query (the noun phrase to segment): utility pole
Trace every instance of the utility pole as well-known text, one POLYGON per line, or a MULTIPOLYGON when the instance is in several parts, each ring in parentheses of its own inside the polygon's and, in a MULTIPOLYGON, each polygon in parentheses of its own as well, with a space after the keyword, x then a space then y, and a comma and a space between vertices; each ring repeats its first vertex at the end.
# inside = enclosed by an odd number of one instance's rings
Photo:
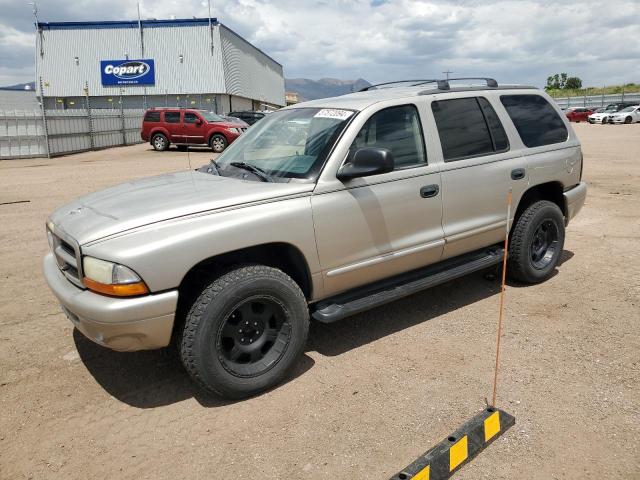
POLYGON ((448 81, 450 77, 450 74, 455 72, 453 72, 449 70, 443 72, 442 73, 446 75, 446 80, 448 81))

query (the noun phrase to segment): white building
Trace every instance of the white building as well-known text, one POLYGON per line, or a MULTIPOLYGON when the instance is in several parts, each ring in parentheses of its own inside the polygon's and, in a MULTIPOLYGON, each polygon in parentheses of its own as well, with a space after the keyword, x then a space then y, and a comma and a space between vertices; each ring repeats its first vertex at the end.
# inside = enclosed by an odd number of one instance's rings
POLYGON ((250 110, 285 106, 283 66, 215 19, 198 19, 86 22, 39 22, 36 40, 36 92, 43 97, 47 109, 85 108, 87 100, 92 108, 120 108, 120 100, 124 108, 173 107, 177 106, 209 109, 223 114, 236 110, 250 110))

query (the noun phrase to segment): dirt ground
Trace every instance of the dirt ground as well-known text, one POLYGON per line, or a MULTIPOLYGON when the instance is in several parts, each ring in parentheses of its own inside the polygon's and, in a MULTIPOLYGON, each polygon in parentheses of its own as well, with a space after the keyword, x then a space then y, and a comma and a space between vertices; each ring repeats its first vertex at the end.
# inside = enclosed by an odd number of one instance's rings
MULTIPOLYGON (((188 168, 186 152, 155 153, 145 144, 59 158, 0 162, 0 479, 39 478, 387 479, 480 410, 491 393, 499 285, 475 274, 332 325, 313 324, 307 350, 294 376, 284 385, 255 398, 231 404, 201 393, 177 364, 160 352, 117 353, 101 348, 74 331, 42 279, 41 260, 48 247, 44 232, 45 217, 56 207, 84 193, 138 177, 188 168)), ((455 476, 459 479, 640 479, 640 124, 613 126, 579 124, 575 128, 583 143, 586 179, 590 187, 586 206, 569 228, 562 262, 555 277, 538 286, 508 286, 505 330, 498 404, 517 417, 515 426, 455 476)), ((192 167, 205 163, 212 153, 204 151, 190 153, 192 167)))

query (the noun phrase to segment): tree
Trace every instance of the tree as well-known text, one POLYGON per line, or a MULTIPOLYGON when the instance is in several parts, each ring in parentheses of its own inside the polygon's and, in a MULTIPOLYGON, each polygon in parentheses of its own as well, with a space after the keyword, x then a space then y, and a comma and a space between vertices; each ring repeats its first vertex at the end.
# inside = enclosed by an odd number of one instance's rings
POLYGON ((582 88, 582 80, 578 77, 568 77, 566 81, 564 89, 578 89, 582 88))

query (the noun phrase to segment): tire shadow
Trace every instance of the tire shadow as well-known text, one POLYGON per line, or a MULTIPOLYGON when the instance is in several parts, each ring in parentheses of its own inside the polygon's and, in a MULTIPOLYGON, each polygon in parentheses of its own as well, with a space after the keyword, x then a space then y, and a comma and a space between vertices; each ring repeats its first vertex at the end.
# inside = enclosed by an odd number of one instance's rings
MULTIPOLYGON (((194 397, 202 407, 222 407, 236 402, 222 399, 203 390, 193 383, 181 364, 176 352, 170 348, 159 350, 132 352, 116 352, 96 344, 88 339, 76 329, 73 330, 73 339, 81 360, 89 372, 105 391, 120 401, 136 408, 152 408, 169 405, 194 397)), ((294 371, 284 383, 291 381, 300 376, 313 367, 314 361, 307 355, 303 355, 294 371)))

